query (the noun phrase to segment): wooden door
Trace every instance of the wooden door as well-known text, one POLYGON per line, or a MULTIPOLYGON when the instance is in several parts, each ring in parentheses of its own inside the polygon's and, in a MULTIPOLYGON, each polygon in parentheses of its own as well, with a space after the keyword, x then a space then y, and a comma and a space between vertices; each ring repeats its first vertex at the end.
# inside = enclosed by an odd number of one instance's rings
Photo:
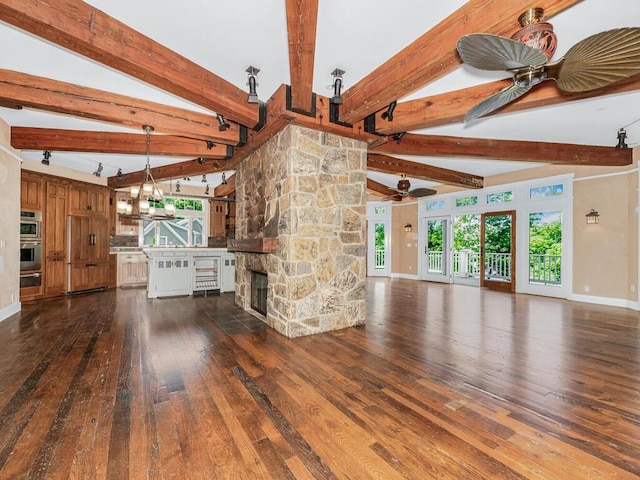
POLYGON ((66 215, 67 207, 67 186, 56 182, 47 182, 47 190, 45 220, 45 234, 44 255, 45 259, 44 280, 44 295, 64 295, 67 290, 67 219, 66 215))
POLYGON ((71 215, 86 215, 88 212, 88 190, 83 186, 77 185, 73 185, 70 190, 70 211, 71 215))
POLYGON ((71 216, 70 219, 71 229, 71 233, 69 241, 71 242, 71 263, 89 262, 90 257, 90 243, 92 243, 90 227, 90 218, 85 216, 71 216))
POLYGON ((516 224, 515 211, 483 213, 481 220, 481 286, 497 290, 511 292, 515 292, 516 265, 515 238, 516 224))

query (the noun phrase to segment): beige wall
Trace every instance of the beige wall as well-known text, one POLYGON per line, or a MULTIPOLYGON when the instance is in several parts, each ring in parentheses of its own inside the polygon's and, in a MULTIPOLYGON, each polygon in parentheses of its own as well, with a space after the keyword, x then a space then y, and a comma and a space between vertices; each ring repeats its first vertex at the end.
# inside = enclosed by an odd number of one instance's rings
POLYGON ((417 275, 418 271, 418 256, 417 251, 418 239, 417 235, 418 229, 418 205, 416 201, 410 202, 394 202, 392 209, 392 239, 391 243, 392 247, 392 273, 402 276, 406 275, 410 276, 417 275), (407 223, 411 223, 412 227, 412 232, 405 232, 404 227, 407 223))
POLYGON ((636 280, 630 279, 630 228, 636 228, 629 214, 629 175, 616 175, 618 176, 600 177, 574 182, 574 213, 573 232, 574 236, 573 293, 581 295, 624 299, 628 299, 630 282, 635 286, 636 280), (585 216, 591 209, 598 210, 600 223, 596 225, 586 225, 585 216))
POLYGON ((19 310, 20 306, 19 299, 19 232, 20 188, 20 168, 19 153, 10 147, 10 127, 0 119, 0 264, 0 321, 19 310))

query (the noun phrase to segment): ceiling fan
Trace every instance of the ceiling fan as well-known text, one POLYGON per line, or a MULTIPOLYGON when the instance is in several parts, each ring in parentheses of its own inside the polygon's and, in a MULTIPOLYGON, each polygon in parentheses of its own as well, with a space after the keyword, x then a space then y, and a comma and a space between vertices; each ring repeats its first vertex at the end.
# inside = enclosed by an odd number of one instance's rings
POLYGON ((397 191, 398 193, 384 198, 383 200, 387 200, 391 199, 396 200, 401 200, 406 197, 417 198, 433 195, 437 193, 436 190, 428 188, 417 188, 410 190, 410 181, 406 178, 406 174, 402 174, 402 178, 398 181, 397 188, 390 188, 393 190, 397 191))
POLYGON ((582 40, 569 49, 562 59, 554 63, 549 63, 557 45, 556 36, 550 23, 541 22, 544 12, 542 8, 534 8, 523 13, 518 19, 521 29, 511 39, 491 34, 472 34, 461 37, 457 44, 458 53, 465 64, 484 70, 505 70, 513 73, 513 84, 475 105, 465 116, 465 122, 484 116, 519 98, 536 85, 546 80, 555 80, 559 89, 568 92, 583 92, 593 90, 636 74, 640 72, 640 28, 619 28, 598 33, 582 40))

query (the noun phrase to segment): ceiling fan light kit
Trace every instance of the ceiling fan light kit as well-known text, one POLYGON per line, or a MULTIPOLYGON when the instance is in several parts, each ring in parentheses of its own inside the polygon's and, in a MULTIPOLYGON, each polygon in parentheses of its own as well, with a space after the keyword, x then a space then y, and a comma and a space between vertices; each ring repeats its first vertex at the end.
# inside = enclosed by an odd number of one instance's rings
POLYGON ((553 26, 549 23, 541 21, 544 15, 544 10, 541 8, 533 8, 522 13, 518 19, 518 23, 522 28, 517 32, 511 38, 516 41, 537 49, 543 52, 550 61, 557 47, 557 37, 553 30, 553 26))

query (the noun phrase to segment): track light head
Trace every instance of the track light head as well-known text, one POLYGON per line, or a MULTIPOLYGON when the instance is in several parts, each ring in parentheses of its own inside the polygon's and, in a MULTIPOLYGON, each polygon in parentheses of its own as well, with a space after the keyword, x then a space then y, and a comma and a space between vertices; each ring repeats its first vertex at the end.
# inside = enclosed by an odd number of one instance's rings
POLYGON ((101 177, 101 174, 103 170, 103 167, 101 163, 99 163, 98 166, 97 170, 93 172, 93 175, 99 178, 101 177))
POLYGON ((118 168, 118 170, 116 176, 116 180, 120 182, 122 182, 124 180, 123 175, 121 168, 118 168))
POLYGON ((257 81, 257 75, 260 70, 253 66, 249 66, 246 70, 248 74, 248 81, 247 83, 249 87, 249 92, 248 103, 259 103, 259 99, 257 94, 257 90, 256 88, 258 84, 257 81))
POLYGON ((217 117, 220 125, 219 126, 219 131, 224 131, 230 128, 230 124, 226 122, 225 117, 220 114, 218 114, 217 117))
POLYGON ((223 185, 227 185, 226 175, 223 171, 221 179, 221 184, 223 185))
POLYGON ((338 68, 331 72, 331 74, 333 77, 333 86, 334 94, 330 101, 334 104, 338 105, 343 103, 343 100, 341 96, 341 92, 343 85, 343 79, 342 77, 345 71, 338 68))
POLYGON ((51 151, 47 150, 44 150, 43 153, 43 158, 41 162, 44 165, 50 165, 51 151))
POLYGON ((209 185, 207 183, 204 193, 205 195, 209 195, 210 189, 209 185))
POLYGON ((625 149, 629 147, 625 141, 627 136, 626 132, 624 128, 619 129, 617 136, 618 142, 618 143, 615 148, 620 149, 625 149))

